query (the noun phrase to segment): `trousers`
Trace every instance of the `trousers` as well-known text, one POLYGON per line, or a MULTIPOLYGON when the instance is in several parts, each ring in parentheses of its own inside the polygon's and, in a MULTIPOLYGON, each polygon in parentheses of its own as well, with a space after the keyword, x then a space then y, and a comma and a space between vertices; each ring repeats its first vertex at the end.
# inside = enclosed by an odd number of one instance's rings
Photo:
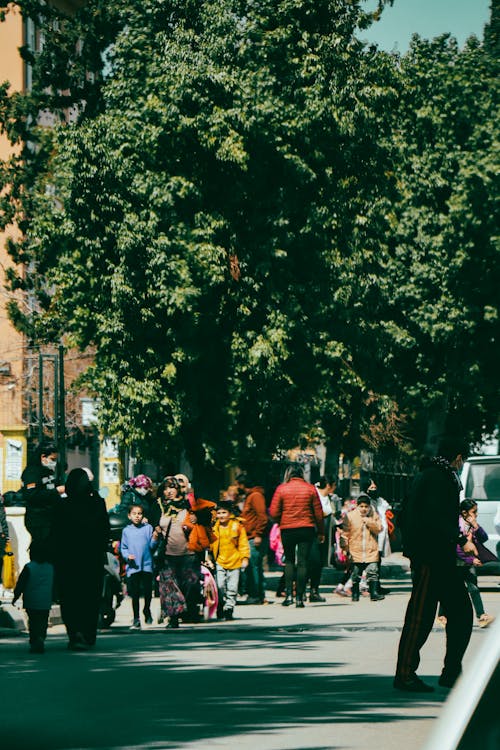
POLYGON ((436 563, 412 563, 412 572, 413 584, 411 596, 407 607, 404 624, 399 644, 396 676, 404 680, 410 679, 415 674, 420 662, 420 652, 432 629, 438 603, 442 604, 447 619, 446 632, 446 648, 443 671, 448 675, 454 677, 460 673, 462 660, 471 636, 473 621, 472 606, 465 586, 462 572, 452 561, 451 565, 436 563))

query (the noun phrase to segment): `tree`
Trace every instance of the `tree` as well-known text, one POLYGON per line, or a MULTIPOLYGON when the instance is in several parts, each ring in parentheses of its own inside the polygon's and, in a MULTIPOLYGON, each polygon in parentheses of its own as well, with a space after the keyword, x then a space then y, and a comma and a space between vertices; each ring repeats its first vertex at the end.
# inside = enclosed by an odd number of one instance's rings
POLYGON ((397 173, 399 197, 392 211, 393 228, 387 272, 386 306, 376 338, 384 360, 385 387, 406 414, 414 413, 413 428, 418 443, 432 447, 444 429, 458 429, 472 440, 493 429, 499 417, 499 388, 495 364, 499 333, 498 289, 500 283, 495 176, 498 172, 498 58, 473 37, 461 51, 454 40, 445 35, 429 42, 415 37, 408 53, 401 60, 402 95, 394 119, 395 138, 399 146, 397 173))
POLYGON ((57 145, 50 166, 50 180, 59 201, 40 205, 30 225, 30 245, 51 295, 46 296, 36 327, 66 333, 68 343, 82 347, 96 345, 96 358, 86 380, 99 396, 102 427, 125 442, 140 445, 147 454, 185 447, 195 467, 270 452, 312 432, 347 433, 363 400, 364 383, 352 366, 344 304, 346 290, 356 284, 366 246, 375 247, 375 205, 385 189, 388 154, 382 138, 388 102, 394 97, 390 66, 382 55, 367 54, 353 32, 370 19, 355 2, 298 0, 291 2, 145 2, 129 2, 126 28, 119 32, 108 54, 109 68, 102 92, 102 108, 74 125, 56 128, 57 145), (239 264, 239 281, 230 276, 230 262, 239 264))

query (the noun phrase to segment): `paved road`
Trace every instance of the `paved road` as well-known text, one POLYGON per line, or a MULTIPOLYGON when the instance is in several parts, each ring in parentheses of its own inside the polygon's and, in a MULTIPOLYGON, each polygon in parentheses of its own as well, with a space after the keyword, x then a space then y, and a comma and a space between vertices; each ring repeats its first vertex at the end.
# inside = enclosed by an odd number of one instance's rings
MULTIPOLYGON (((51 628, 45 655, 34 657, 28 654, 26 636, 3 635, 0 641, 1 740, 5 750, 149 749, 264 750, 400 750, 420 749, 445 701, 448 692, 440 689, 429 697, 411 697, 392 690, 392 675, 402 619, 408 596, 408 580, 390 581, 393 593, 380 603, 363 598, 357 605, 331 594, 331 587, 325 587, 327 604, 309 605, 303 610, 281 608, 278 600, 266 606, 238 606, 236 621, 180 627, 179 631, 167 631, 161 626, 149 626, 141 632, 129 632, 131 613, 129 602, 125 602, 111 631, 100 636, 95 651, 81 654, 67 651, 63 627, 51 628)), ((441 668, 444 640, 443 631, 434 630, 423 653, 420 673, 435 685, 441 668)), ((482 579, 483 596, 488 612, 500 616, 500 590, 495 579, 482 579)), ((463 677, 486 633, 475 626, 463 677)))

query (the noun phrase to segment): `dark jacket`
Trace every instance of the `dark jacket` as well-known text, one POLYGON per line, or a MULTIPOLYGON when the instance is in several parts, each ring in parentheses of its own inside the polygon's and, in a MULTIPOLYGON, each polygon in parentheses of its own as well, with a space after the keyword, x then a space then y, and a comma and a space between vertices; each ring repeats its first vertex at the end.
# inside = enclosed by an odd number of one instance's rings
POLYGON ((37 464, 29 464, 24 470, 21 477, 22 483, 21 490, 26 508, 25 521, 26 528, 34 540, 50 540, 55 517, 61 504, 61 497, 55 486, 55 477, 53 471, 39 463, 37 464))
POLYGON ((278 486, 273 496, 270 508, 270 516, 279 523, 281 530, 285 529, 315 527, 320 535, 324 535, 324 521, 322 507, 315 487, 304 480, 299 478, 292 478, 291 480, 278 486))
POLYGON ((403 540, 403 554, 411 559, 412 563, 426 563, 455 565, 457 544, 463 545, 467 539, 459 533, 458 519, 459 515, 459 498, 460 486, 458 478, 451 469, 431 461, 415 477, 404 505, 401 521, 403 540))

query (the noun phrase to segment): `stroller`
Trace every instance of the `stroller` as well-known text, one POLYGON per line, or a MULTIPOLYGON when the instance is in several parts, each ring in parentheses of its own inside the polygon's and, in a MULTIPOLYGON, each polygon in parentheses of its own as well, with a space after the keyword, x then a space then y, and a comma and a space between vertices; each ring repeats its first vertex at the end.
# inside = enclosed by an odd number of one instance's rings
POLYGON ((121 564, 119 554, 119 543, 124 526, 128 523, 128 518, 120 514, 110 513, 110 536, 111 536, 105 556, 101 603, 99 619, 99 627, 103 629, 110 628, 114 621, 116 616, 116 611, 122 602, 124 597, 123 593, 121 564))

